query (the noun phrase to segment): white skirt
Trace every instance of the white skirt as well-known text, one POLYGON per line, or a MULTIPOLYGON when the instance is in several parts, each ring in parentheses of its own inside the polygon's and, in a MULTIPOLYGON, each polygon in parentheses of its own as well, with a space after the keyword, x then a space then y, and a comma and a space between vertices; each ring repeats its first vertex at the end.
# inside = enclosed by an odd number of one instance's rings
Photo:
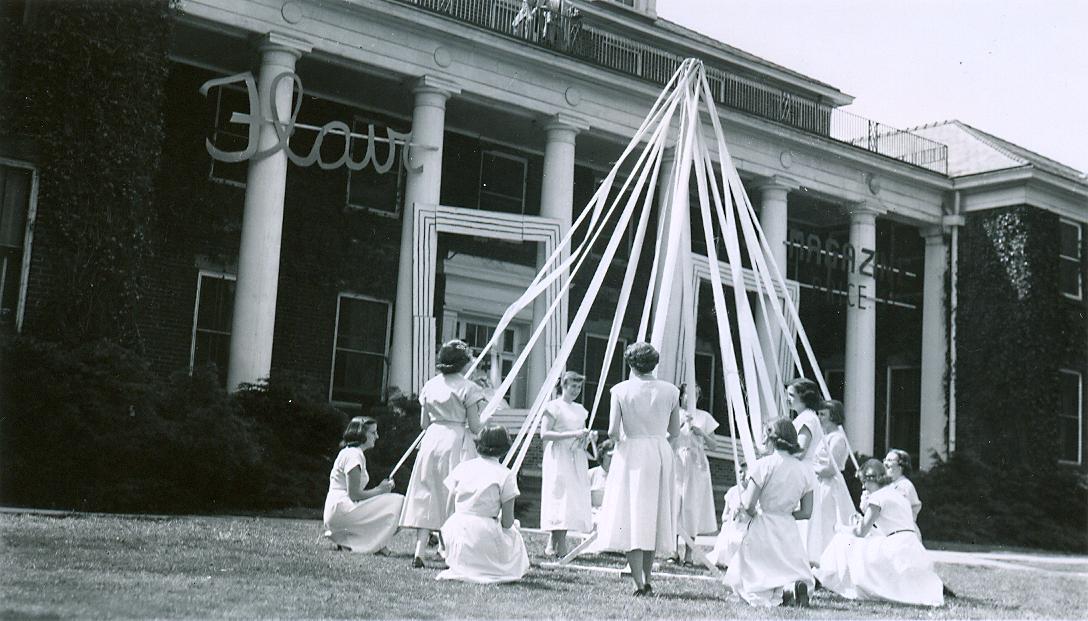
POLYGON ((542 463, 542 478, 540 520, 540 528, 547 531, 562 530, 589 532, 592 528, 591 506, 587 457, 576 439, 545 442, 542 463))
POLYGON ((837 534, 821 557, 819 567, 814 573, 823 586, 849 599, 861 599, 880 600, 919 605, 938 606, 943 604, 943 583, 934 571, 927 552, 915 532, 904 531, 887 536, 871 535, 862 539, 844 531, 837 534))
POLYGON ((385 547, 395 534, 404 499, 402 495, 394 493, 384 493, 356 503, 345 496, 328 509, 324 523, 327 530, 326 534, 334 543, 349 548, 352 552, 373 553, 385 547))
POLYGON ((680 452, 677 469, 677 475, 679 491, 679 524, 691 538, 701 534, 716 532, 718 528, 714 503, 712 483, 708 459, 703 451, 695 449, 685 449, 680 452))
POLYGON ((752 519, 738 550, 729 562, 725 581, 740 597, 752 606, 778 606, 781 602, 783 587, 792 587, 796 581, 805 582, 811 590, 815 584, 794 518, 790 515, 766 513, 760 513, 752 519))
POLYGON ((820 477, 814 490, 812 515, 808 523, 808 530, 806 540, 809 561, 814 564, 819 562, 823 552, 834 537, 839 526, 847 527, 852 524, 851 517, 856 514, 846 483, 840 475, 830 478, 820 477))
POLYGON ((729 566, 732 559, 738 551, 752 519, 743 510, 738 516, 723 520, 721 529, 716 538, 714 548, 708 555, 709 560, 719 566, 729 566))
POLYGON ((516 526, 504 530, 497 519, 459 512, 452 514, 440 531, 446 546, 446 561, 449 568, 438 574, 437 580, 456 580, 484 584, 511 582, 521 579, 529 569, 529 559, 521 533, 516 526))
POLYGON ((599 536, 591 551, 612 551, 651 550, 669 553, 675 550, 677 506, 674 467, 674 455, 666 439, 655 437, 629 437, 619 443, 614 453, 606 485, 604 499, 598 522, 599 536))
POLYGON ((452 469, 465 460, 475 458, 476 453, 472 438, 463 425, 432 423, 427 429, 421 442, 405 495, 404 507, 399 524, 404 527, 439 530, 454 510, 454 499, 444 482, 452 469))

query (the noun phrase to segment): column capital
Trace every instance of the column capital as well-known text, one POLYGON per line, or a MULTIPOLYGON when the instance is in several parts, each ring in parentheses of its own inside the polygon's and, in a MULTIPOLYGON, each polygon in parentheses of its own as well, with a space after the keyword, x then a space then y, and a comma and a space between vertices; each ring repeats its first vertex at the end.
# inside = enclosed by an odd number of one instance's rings
POLYGON ((771 177, 757 181, 753 186, 760 191, 774 190, 787 191, 785 192, 796 190, 800 188, 800 184, 791 178, 779 175, 773 175, 771 177))
POLYGON ((945 226, 939 224, 937 225, 932 225, 920 228, 919 231, 920 236, 925 240, 926 245, 944 245, 944 237, 947 232, 947 230, 945 226))
POLYGON ((865 200, 846 205, 846 211, 849 215, 852 221, 859 221, 863 222, 868 221, 875 221, 875 217, 885 214, 886 210, 877 202, 865 200))
POLYGON ((560 112, 544 118, 542 123, 545 130, 550 133, 554 131, 560 132, 564 131, 572 133, 573 135, 590 129, 589 122, 580 117, 563 112, 560 112))
POLYGON ((462 90, 460 86, 453 81, 437 76, 429 74, 425 74, 415 79, 412 84, 413 93, 417 95, 424 94, 434 94, 439 95, 446 99, 454 95, 460 94, 462 90))
POLYGON ((307 40, 288 34, 277 31, 271 31, 258 37, 253 40, 253 47, 263 54, 270 52, 285 52, 292 55, 297 60, 304 54, 311 52, 313 48, 312 44, 307 40))

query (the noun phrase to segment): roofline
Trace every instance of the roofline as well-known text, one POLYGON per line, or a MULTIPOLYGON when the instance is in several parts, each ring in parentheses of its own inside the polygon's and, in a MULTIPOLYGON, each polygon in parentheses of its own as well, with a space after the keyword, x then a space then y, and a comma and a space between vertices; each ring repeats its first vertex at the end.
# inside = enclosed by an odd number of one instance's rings
POLYGON ((1000 184, 1036 181, 1088 199, 1088 183, 1072 181, 1064 177, 1038 168, 1029 163, 1024 165, 952 177, 953 190, 962 190, 977 189, 1000 184))

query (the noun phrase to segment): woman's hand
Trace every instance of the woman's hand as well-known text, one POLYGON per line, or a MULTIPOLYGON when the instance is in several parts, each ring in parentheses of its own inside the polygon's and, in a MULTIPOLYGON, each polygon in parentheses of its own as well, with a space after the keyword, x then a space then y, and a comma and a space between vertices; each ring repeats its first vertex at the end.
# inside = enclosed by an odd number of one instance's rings
POLYGON ((379 483, 376 487, 379 491, 379 493, 387 493, 391 492, 394 487, 394 482, 390 479, 385 479, 379 483))
POLYGON ((861 523, 856 523, 852 530, 852 531, 855 536, 860 538, 864 536, 863 528, 861 523))

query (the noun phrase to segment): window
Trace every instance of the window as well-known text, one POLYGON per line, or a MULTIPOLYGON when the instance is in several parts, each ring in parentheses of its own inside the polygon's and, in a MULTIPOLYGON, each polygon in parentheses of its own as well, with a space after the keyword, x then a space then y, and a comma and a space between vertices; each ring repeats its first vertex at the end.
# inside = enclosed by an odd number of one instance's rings
POLYGON ((1060 220, 1060 266, 1059 270, 1060 284, 1060 291, 1067 297, 1077 300, 1081 300, 1083 295, 1082 277, 1083 271, 1082 247, 1083 243, 1082 227, 1080 223, 1066 220, 1060 220))
POLYGON ((36 170, 24 164, 0 160, 0 326, 5 331, 19 330, 21 322, 29 263, 30 249, 34 215, 37 179, 36 170))
POLYGON ((391 306, 388 302, 341 292, 338 300, 332 376, 330 390, 330 401, 375 404, 380 401, 386 378, 391 306))
POLYGON ((483 210, 517 214, 523 214, 525 205, 527 166, 528 159, 496 151, 484 150, 481 155, 480 189, 479 208, 483 210))
POLYGON ((885 438, 885 449, 897 448, 909 452, 916 461, 920 460, 920 446, 921 378, 919 367, 887 366, 885 438))
MULTIPOLYGON (((249 105, 247 93, 242 89, 231 84, 213 88, 214 96, 208 97, 214 108, 213 120, 209 138, 215 147, 225 151, 244 151, 248 142, 248 125, 233 123, 229 120, 234 112, 246 112, 249 105)), ((239 187, 245 187, 248 169, 247 162, 229 163, 223 162, 209 156, 210 161, 209 178, 214 181, 239 187)))
MULTIPOLYGON (((602 216, 610 210, 615 202, 615 208, 610 216, 597 226, 603 228, 590 248, 590 256, 600 261, 610 240, 618 227, 621 215, 631 195, 630 186, 621 196, 620 191, 623 187, 625 180, 617 176, 614 180, 607 198, 603 205, 602 216)), ((630 258, 642 208, 642 199, 640 198, 623 234, 624 238, 617 248, 612 262, 625 264, 630 258)), ((573 243, 580 244, 587 234, 592 234, 588 227, 588 220, 579 229, 573 243)), ((594 192, 598 191, 606 177, 597 175, 594 179, 594 192)), ((650 239, 653 235, 653 225, 648 222, 645 238, 650 239)), ((585 209, 593 209, 595 202, 589 202, 585 209)), ((654 217, 651 212, 651 222, 654 217)))
MULTIPOLYGON (((403 168, 400 160, 404 146, 387 143, 388 135, 382 125, 369 119, 355 117, 352 132, 358 135, 367 135, 370 126, 374 126, 373 158, 361 171, 348 171, 348 207, 363 209, 381 215, 396 217, 399 213, 402 198, 403 168), (377 171, 374 164, 380 164, 383 168, 391 162, 393 166, 383 173, 377 171)), ((368 139, 355 136, 351 137, 351 159, 356 162, 362 162, 368 148, 368 139)))
POLYGON ((727 415, 724 409, 720 409, 716 397, 718 393, 716 377, 720 374, 716 364, 716 355, 709 353, 695 352, 695 372, 696 382, 701 389, 701 397, 696 407, 707 411, 718 421, 727 420, 727 415))
POLYGON ((1061 409, 1059 413, 1059 461, 1080 465, 1083 460, 1083 382, 1081 373, 1074 371, 1062 369, 1060 373, 1060 379, 1061 409))
POLYGON ((198 276, 197 290, 191 353, 190 369, 211 364, 215 366, 221 385, 226 386, 229 363, 231 335, 236 276, 229 274, 201 271, 198 276))
POLYGON ((610 409, 610 389, 623 380, 626 368, 623 358, 623 353, 627 346, 627 341, 621 338, 617 341, 604 386, 600 386, 600 373, 603 368, 608 339, 604 336, 586 334, 582 370, 586 377, 581 402, 590 411, 599 390, 602 394, 600 404, 594 424, 594 429, 607 429, 610 409))
MULTIPOLYGON (((480 367, 487 372, 493 389, 497 389, 513 369, 514 363, 520 355, 525 340, 523 330, 517 326, 510 325, 504 331, 502 336, 491 351, 488 359, 481 362, 480 367)), ((484 349, 494 334, 498 320, 478 319, 470 319, 457 321, 457 335, 478 354, 484 349)), ((526 408, 527 374, 527 365, 524 365, 512 384, 506 396, 507 402, 514 408, 526 408)))

